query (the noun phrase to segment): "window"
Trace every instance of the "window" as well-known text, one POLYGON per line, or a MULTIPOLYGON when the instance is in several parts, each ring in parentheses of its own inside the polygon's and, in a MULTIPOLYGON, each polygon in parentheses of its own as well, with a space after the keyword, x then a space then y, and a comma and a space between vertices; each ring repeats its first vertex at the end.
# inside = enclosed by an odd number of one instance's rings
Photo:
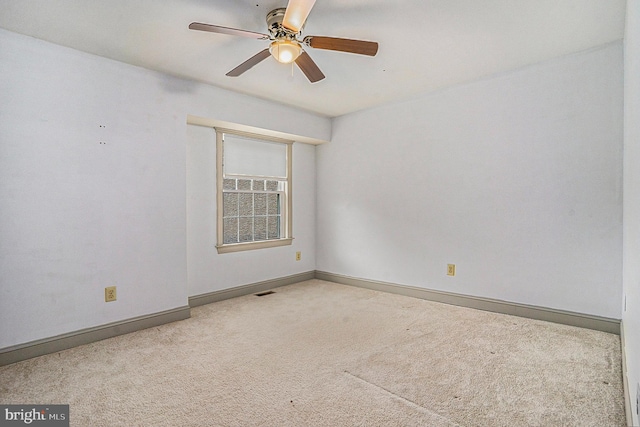
POLYGON ((223 244, 239 243, 277 239, 281 238, 281 226, 282 214, 281 201, 284 200, 284 191, 286 187, 286 181, 271 179, 252 179, 224 178, 223 185, 223 244))
POLYGON ((216 128, 217 142, 217 193, 218 209, 217 218, 218 228, 217 248, 219 253, 223 253, 278 246, 290 245, 292 240, 291 231, 291 169, 292 141, 216 128))

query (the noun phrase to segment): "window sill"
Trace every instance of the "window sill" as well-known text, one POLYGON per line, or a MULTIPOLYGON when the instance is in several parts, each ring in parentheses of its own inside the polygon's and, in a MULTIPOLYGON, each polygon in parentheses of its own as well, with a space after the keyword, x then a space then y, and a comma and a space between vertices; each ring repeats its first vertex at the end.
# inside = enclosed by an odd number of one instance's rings
POLYGON ((283 246, 291 245, 293 238, 283 238, 285 239, 270 240, 255 242, 240 243, 221 245, 216 246, 219 255, 220 254, 238 252, 250 250, 260 249, 283 246))

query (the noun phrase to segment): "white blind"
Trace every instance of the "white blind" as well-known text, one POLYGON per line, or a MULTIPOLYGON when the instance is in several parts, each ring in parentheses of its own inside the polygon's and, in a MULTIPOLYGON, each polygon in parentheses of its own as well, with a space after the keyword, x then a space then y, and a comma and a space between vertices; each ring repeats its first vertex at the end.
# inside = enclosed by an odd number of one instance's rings
POLYGON ((259 140, 239 136, 231 134, 224 134, 223 152, 224 172, 225 175, 237 175, 264 176, 286 178, 286 144, 259 140))

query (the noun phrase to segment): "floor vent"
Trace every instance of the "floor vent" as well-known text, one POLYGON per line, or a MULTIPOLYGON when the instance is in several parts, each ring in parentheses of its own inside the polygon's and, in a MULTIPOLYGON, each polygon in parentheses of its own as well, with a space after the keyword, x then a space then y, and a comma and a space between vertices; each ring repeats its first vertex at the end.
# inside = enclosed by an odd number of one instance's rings
POLYGON ((263 292, 255 294, 253 295, 260 297, 276 293, 273 291, 265 291, 267 292, 263 292))

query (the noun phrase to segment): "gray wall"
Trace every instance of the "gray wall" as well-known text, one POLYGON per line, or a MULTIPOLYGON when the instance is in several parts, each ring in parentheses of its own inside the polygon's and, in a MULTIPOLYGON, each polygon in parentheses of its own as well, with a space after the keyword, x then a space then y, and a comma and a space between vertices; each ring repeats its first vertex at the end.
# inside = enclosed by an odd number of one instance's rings
POLYGON ((631 403, 633 415, 633 425, 640 425, 640 419, 636 412, 637 391, 640 383, 640 0, 628 0, 624 55, 625 59, 625 121, 624 144, 625 153, 624 164, 624 262, 623 290, 627 305, 622 314, 625 341, 625 347, 631 403))
POLYGON ((334 118, 332 142, 318 147, 317 160, 317 267, 320 271, 615 318, 621 317, 622 261, 622 152, 623 70, 622 43, 617 43, 430 94, 415 99, 334 118), (457 264, 457 276, 446 277, 447 263, 457 264))
POLYGON ((189 125, 188 129, 187 148, 187 225, 188 281, 189 295, 193 296, 227 288, 231 285, 235 286, 257 282, 315 270, 315 146, 294 142, 293 149, 292 181, 293 221, 293 245, 267 249, 223 254, 219 255, 216 249, 216 157, 215 131, 211 128, 189 125), (300 261, 295 261, 295 252, 300 250, 302 257, 300 261))
MULTIPOLYGON (((0 263, 0 349, 77 330, 186 306, 190 295, 187 282, 187 115, 192 115, 322 139, 330 139, 330 120, 280 105, 116 62, 6 31, 0 30, 0 263), (117 285, 118 301, 104 303, 104 286, 117 285)), ((282 263, 273 271, 246 258, 241 264, 245 275, 213 270, 216 280, 197 288, 200 292, 236 286, 238 282, 264 276, 296 274, 302 264, 282 263)), ((314 248, 313 231, 301 232, 301 244, 314 248)), ((302 177, 300 191, 306 186, 313 193, 313 177, 302 177)), ((313 147, 310 153, 302 150, 302 161, 313 163, 313 147)), ((303 224, 313 230, 313 219, 303 224)))

